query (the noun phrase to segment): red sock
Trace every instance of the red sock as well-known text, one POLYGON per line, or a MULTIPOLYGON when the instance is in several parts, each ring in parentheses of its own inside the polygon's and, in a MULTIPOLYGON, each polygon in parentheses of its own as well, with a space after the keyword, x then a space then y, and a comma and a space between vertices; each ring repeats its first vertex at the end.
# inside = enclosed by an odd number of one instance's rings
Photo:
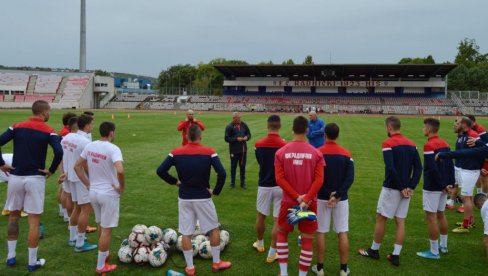
POLYGON ((277 247, 276 245, 279 261, 279 263, 287 263, 288 261, 288 243, 287 241, 288 237, 288 233, 284 233, 280 231, 278 231, 277 236, 277 247))
POLYGON ((470 224, 470 219, 463 219, 463 225, 464 227, 468 227, 470 224))
POLYGON ((306 238, 302 236, 301 249, 300 255, 299 266, 300 271, 308 271, 311 264, 313 253, 313 239, 311 238, 306 238))
POLYGON ((474 216, 470 216, 469 219, 469 223, 471 226, 474 222, 474 216))

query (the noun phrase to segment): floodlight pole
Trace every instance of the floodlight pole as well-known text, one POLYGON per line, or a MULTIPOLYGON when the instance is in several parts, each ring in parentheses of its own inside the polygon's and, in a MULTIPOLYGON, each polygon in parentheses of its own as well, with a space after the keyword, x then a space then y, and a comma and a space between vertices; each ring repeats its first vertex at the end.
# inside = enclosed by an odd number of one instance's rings
POLYGON ((80 56, 79 71, 82 72, 86 72, 86 0, 81 0, 81 5, 80 26, 80 56))

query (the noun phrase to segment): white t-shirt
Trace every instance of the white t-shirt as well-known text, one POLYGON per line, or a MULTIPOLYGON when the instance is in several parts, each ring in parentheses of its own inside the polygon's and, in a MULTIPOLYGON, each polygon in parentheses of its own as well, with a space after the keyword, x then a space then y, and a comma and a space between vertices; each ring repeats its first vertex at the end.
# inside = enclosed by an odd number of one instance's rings
POLYGON ((61 144, 63 148, 63 166, 64 170, 68 177, 67 179, 72 182, 76 182, 80 181, 78 177, 75 172, 74 167, 82 152, 85 147, 90 141, 83 135, 79 133, 70 133, 62 139, 61 144))
POLYGON ((123 161, 121 150, 115 145, 107 141, 95 141, 86 145, 80 157, 86 160, 87 159, 90 185, 90 190, 110 195, 119 196, 118 192, 114 189, 112 185, 118 187, 119 184, 114 163, 118 161, 123 161))
POLYGON ((81 130, 77 130, 79 131, 77 133, 82 135, 87 138, 91 143, 92 141, 92 135, 91 133, 87 133, 81 130))
POLYGON ((481 215, 484 225, 484 234, 487 235, 488 235, 488 200, 486 200, 483 205, 481 209, 481 215))
MULTIPOLYGON (((2 154, 2 157, 5 162, 5 165, 10 166, 12 166, 13 154, 2 154)), ((0 171, 0 183, 4 182, 8 182, 9 178, 9 177, 6 173, 1 170, 0 171)))

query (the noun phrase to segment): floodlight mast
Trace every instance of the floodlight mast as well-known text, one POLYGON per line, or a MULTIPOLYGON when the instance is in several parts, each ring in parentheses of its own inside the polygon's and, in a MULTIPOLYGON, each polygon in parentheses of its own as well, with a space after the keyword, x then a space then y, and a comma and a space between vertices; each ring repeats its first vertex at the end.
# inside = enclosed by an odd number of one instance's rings
POLYGON ((80 26, 80 56, 79 71, 82 72, 86 72, 86 0, 81 0, 81 5, 80 26))

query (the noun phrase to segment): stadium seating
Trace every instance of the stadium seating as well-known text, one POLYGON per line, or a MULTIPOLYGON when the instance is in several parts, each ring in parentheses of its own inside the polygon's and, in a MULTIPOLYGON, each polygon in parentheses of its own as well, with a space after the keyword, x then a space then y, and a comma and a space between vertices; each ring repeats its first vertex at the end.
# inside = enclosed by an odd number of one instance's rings
POLYGON ((75 106, 79 105, 79 101, 84 91, 87 87, 90 80, 90 77, 78 76, 70 76, 63 91, 63 96, 61 97, 60 104, 70 106, 75 106))
POLYGON ((22 91, 25 92, 27 88, 27 86, 29 79, 29 75, 21 73, 20 74, 14 73, 16 74, 10 73, 0 73, 0 90, 22 91))
POLYGON ((62 79, 62 76, 52 75, 39 75, 37 79, 36 84, 34 89, 34 93, 55 94, 59 86, 62 79))

